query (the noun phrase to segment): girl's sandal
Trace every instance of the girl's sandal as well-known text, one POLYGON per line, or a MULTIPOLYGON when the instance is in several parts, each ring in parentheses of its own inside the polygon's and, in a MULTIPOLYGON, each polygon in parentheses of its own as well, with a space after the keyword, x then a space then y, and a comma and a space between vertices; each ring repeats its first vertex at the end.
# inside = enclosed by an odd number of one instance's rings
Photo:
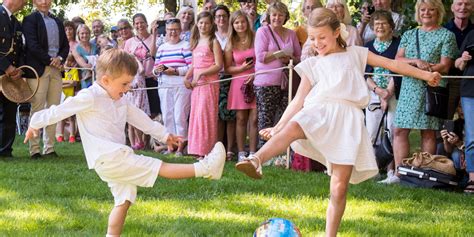
POLYGON ((252 155, 248 157, 243 160, 245 161, 239 162, 235 165, 236 169, 242 172, 248 176, 255 179, 261 179, 263 175, 262 172, 261 160, 256 156, 252 155))
POLYGON ((467 194, 474 194, 474 180, 470 180, 467 184, 464 190, 464 193, 467 194))

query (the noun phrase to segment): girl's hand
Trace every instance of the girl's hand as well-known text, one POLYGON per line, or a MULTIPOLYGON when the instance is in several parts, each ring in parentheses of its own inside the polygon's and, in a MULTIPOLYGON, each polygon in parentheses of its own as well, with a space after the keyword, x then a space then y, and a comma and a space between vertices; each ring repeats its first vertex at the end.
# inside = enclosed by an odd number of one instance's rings
POLYGON ((450 144, 454 145, 458 144, 456 143, 459 142, 459 138, 454 132, 450 132, 449 131, 447 140, 450 144))
POLYGON ((253 61, 251 62, 245 62, 241 65, 240 69, 241 71, 245 71, 250 69, 254 66, 253 61))
POLYGON ((449 136, 448 131, 445 129, 444 129, 440 131, 440 134, 443 140, 446 141, 448 140, 449 136))
POLYGON ((181 136, 177 136, 172 134, 170 134, 167 139, 166 143, 168 147, 178 146, 183 143, 183 140, 181 136))
POLYGON ((275 128, 271 127, 270 128, 266 128, 259 131, 259 136, 260 134, 261 138, 268 141, 274 134, 273 129, 275 128))
POLYGON ((417 67, 422 70, 427 71, 431 70, 430 69, 430 63, 427 62, 420 59, 417 59, 416 62, 416 67, 417 67))
POLYGON ((434 87, 438 86, 442 78, 441 79, 441 74, 437 72, 431 72, 429 77, 428 78, 427 82, 430 86, 434 87))
POLYGON ((283 56, 285 57, 280 57, 279 60, 284 64, 288 64, 291 58, 292 60, 292 57, 290 56, 283 56))
POLYGON ((197 81, 193 80, 191 83, 191 88, 195 88, 198 84, 197 81))
POLYGON ((251 76, 247 76, 249 77, 245 80, 244 84, 252 83, 252 82, 254 79, 254 75, 249 75, 251 76))
POLYGON ((464 62, 467 62, 471 60, 472 58, 472 57, 469 53, 468 51, 464 51, 461 56, 461 57, 464 62))
POLYGON ((24 142, 26 145, 26 142, 32 138, 34 138, 38 136, 39 130, 37 129, 35 129, 31 127, 30 126, 25 134, 25 137, 24 142))
POLYGON ((184 80, 184 84, 187 89, 192 89, 192 85, 190 81, 188 80, 184 80))

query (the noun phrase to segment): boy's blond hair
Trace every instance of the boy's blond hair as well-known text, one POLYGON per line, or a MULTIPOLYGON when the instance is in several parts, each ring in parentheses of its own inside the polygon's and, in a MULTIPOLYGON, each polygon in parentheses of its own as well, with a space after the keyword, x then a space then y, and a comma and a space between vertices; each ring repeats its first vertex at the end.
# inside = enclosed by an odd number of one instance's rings
POLYGON ((134 56, 128 53, 121 49, 114 48, 105 51, 104 53, 99 56, 96 67, 96 72, 98 80, 104 75, 109 75, 114 78, 126 74, 131 76, 135 76, 137 72, 138 68, 138 63, 134 56))

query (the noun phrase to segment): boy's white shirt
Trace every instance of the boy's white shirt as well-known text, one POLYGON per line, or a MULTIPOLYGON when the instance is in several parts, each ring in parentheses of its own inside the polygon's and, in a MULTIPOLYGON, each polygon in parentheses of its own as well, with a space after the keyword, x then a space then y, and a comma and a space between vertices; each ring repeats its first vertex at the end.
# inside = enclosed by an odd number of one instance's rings
POLYGON ((126 140, 125 131, 125 124, 127 123, 150 135, 161 142, 165 143, 169 135, 166 131, 165 127, 159 123, 151 120, 144 112, 132 104, 123 97, 115 102, 102 87, 97 82, 90 87, 82 90, 76 96, 68 98, 61 104, 57 106, 54 105, 49 108, 35 113, 30 120, 30 128, 39 129, 58 122, 73 115, 76 115, 77 121, 86 158, 89 169, 94 169, 96 161, 100 158, 116 155, 118 151, 129 152, 133 153, 132 149, 125 145, 126 140))

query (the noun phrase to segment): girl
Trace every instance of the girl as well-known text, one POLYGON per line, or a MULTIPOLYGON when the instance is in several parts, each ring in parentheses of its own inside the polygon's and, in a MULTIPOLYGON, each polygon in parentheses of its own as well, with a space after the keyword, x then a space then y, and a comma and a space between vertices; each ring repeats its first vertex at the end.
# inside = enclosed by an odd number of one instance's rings
POLYGON ((302 80, 295 98, 289 105, 282 117, 275 127, 262 130, 260 134, 266 139, 273 137, 255 154, 250 156, 244 161, 236 164, 236 168, 252 178, 262 178, 261 164, 272 157, 285 151, 288 145, 292 144, 292 148, 298 153, 316 160, 327 166, 328 172, 331 176, 330 185, 330 199, 327 213, 326 236, 336 236, 337 231, 345 208, 348 183, 358 183, 368 179, 377 174, 378 170, 369 138, 364 123, 364 116, 362 110, 367 106, 370 96, 364 77, 364 71, 367 64, 380 67, 384 67, 394 72, 405 74, 427 81, 431 85, 437 85, 441 79, 440 73, 421 71, 407 64, 392 60, 373 54, 365 48, 355 46, 347 47, 342 35, 347 36, 347 32, 341 31, 340 23, 333 11, 323 8, 313 10, 308 23, 308 35, 318 55, 302 62, 294 68, 301 76, 302 80))
MULTIPOLYGON (((69 97, 74 96, 76 87, 79 81, 79 73, 78 69, 72 68, 74 69, 67 69, 64 73, 64 78, 62 80, 63 93, 66 100, 69 97)), ((69 143, 75 143, 76 141, 75 137, 76 133, 76 128, 74 115, 68 118, 61 121, 57 123, 57 142, 64 142, 64 129, 67 121, 69 128, 69 140, 68 138, 69 143)), ((76 66, 77 64, 72 54, 69 54, 66 60, 65 66, 71 68, 76 66)))
MULTIPOLYGON (((251 28, 250 22, 243 11, 239 10, 231 14, 230 23, 231 27, 229 41, 226 46, 224 58, 225 67, 225 71, 235 77, 241 75, 250 74, 255 72, 254 64, 255 60, 254 41, 254 34, 251 28)), ((244 149, 248 122, 250 122, 249 131, 250 154, 255 153, 257 144, 257 118, 256 103, 255 99, 249 103, 245 102, 244 96, 241 89, 244 84, 248 84, 253 85, 254 75, 247 78, 240 78, 234 79, 231 83, 228 98, 228 109, 237 111, 237 126, 236 130, 238 151, 238 160, 242 161, 246 154, 244 149)))
POLYGON ((189 89, 193 89, 191 97, 191 108, 188 135, 189 142, 188 147, 188 153, 201 157, 208 153, 217 140, 217 127, 219 84, 215 83, 199 86, 198 84, 206 83, 218 80, 218 71, 222 68, 223 60, 222 51, 218 42, 215 38, 215 27, 212 15, 208 12, 201 12, 197 18, 197 24, 193 27, 190 44, 192 52, 192 66, 186 75, 185 86, 189 89))

